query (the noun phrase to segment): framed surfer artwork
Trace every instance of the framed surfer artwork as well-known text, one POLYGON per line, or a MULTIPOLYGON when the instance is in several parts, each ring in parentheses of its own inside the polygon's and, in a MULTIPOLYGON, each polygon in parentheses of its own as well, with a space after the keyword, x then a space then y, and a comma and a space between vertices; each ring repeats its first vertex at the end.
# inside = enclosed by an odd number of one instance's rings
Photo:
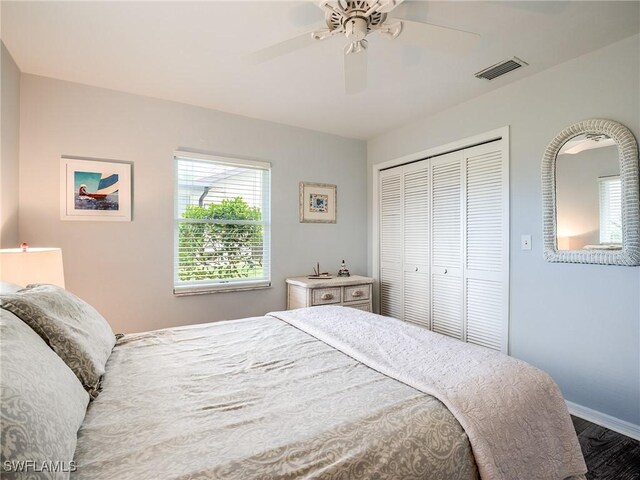
POLYGON ((60 171, 61 189, 61 220, 90 221, 131 221, 131 163, 71 158, 62 157, 60 171))

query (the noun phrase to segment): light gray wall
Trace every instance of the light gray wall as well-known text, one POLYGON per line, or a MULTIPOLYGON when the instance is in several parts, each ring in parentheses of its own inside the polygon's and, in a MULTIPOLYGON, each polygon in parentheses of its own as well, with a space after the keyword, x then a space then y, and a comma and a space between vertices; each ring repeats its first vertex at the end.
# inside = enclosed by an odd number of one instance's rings
POLYGON ((155 329, 170 326, 252 316, 285 308, 285 277, 311 273, 312 265, 319 261, 324 270, 337 271, 344 257, 353 273, 366 273, 366 146, 363 142, 170 102, 24 74, 21 89, 20 210, 20 236, 34 246, 57 246, 63 249, 67 288, 93 305, 107 318, 115 331, 129 332, 155 329), (171 153, 179 147, 272 162, 272 289, 182 297, 173 296, 174 161, 171 153), (133 222, 72 222, 59 220, 59 167, 61 155, 133 161, 133 222), (298 219, 298 181, 338 184, 338 224, 299 224, 298 219))
POLYGON ((419 120, 368 141, 369 183, 369 225, 371 225, 371 191, 372 165, 508 125, 510 129, 511 232, 510 301, 510 353, 547 371, 557 381, 568 400, 640 426, 640 268, 545 263, 542 254, 541 159, 547 145, 558 132, 573 123, 595 117, 610 118, 625 125, 640 138, 640 36, 635 36, 603 49, 575 59, 427 118, 419 120), (520 251, 520 234, 532 233, 532 251, 520 251))
POLYGON ((20 71, 4 44, 0 42, 1 69, 0 74, 1 78, 0 85, 1 94, 0 105, 0 152, 0 248, 14 248, 19 246, 18 225, 18 212, 19 198, 18 194, 19 158, 20 71))

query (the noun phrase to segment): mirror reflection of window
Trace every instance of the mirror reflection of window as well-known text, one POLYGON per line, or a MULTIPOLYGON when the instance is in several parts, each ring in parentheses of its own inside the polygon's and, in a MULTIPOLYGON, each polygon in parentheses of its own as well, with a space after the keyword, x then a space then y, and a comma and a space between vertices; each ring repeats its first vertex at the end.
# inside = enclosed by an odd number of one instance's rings
POLYGON ((621 247, 622 242, 622 234, 621 181, 618 175, 613 177, 605 177, 599 179, 600 216, 600 245, 609 245, 621 247))
POLYGON ((618 149, 613 139, 605 135, 583 134, 568 140, 561 148, 556 161, 556 200, 557 250, 612 249, 621 249, 621 197, 618 149), (617 189, 614 181, 617 179, 617 189))

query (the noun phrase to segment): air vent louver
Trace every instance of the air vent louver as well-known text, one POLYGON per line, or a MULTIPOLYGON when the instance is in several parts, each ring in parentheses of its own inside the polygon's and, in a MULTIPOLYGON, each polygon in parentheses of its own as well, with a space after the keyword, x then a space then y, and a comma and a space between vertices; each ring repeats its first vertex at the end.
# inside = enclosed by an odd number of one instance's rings
POLYGON ((519 68, 523 66, 527 66, 529 64, 524 61, 514 56, 513 58, 505 60, 476 73, 474 77, 490 80, 494 79, 509 72, 519 68))

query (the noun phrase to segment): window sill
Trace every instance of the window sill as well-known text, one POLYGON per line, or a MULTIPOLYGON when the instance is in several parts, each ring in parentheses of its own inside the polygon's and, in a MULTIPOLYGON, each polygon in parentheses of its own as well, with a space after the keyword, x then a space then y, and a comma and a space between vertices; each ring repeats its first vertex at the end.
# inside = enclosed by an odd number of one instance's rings
POLYGON ((221 293, 245 291, 266 289, 271 288, 271 281, 268 282, 242 283, 214 284, 202 285, 174 286, 173 292, 174 296, 186 296, 221 293))

